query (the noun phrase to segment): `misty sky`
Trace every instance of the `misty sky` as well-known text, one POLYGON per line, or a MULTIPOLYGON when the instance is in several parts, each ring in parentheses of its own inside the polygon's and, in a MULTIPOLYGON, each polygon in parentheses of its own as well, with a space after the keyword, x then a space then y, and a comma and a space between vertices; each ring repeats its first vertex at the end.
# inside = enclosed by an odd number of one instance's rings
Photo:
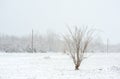
POLYGON ((2 33, 10 35, 22 36, 30 33, 33 28, 35 30, 33 31, 40 33, 44 33, 49 30, 54 31, 57 33, 62 33, 66 31, 66 24, 70 26, 76 25, 80 25, 81 26, 86 25, 99 29, 101 33, 99 34, 102 36, 103 40, 106 40, 108 37, 110 41, 110 43, 116 44, 114 43, 120 43, 120 35, 119 37, 120 31, 120 0, 0 0, 0 33, 2 33))

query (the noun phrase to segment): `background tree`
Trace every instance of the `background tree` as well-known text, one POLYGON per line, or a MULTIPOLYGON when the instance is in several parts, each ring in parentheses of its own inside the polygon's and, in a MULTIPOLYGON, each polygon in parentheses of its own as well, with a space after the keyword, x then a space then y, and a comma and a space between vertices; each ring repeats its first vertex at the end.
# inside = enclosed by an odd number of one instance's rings
POLYGON ((91 29, 89 29, 86 27, 81 28, 76 26, 75 26, 73 30, 68 27, 69 34, 65 36, 64 37, 67 47, 67 49, 71 56, 73 60, 75 66, 75 70, 79 70, 79 67, 83 59, 84 55, 84 53, 85 53, 90 42, 92 38, 93 32, 95 32, 91 29))

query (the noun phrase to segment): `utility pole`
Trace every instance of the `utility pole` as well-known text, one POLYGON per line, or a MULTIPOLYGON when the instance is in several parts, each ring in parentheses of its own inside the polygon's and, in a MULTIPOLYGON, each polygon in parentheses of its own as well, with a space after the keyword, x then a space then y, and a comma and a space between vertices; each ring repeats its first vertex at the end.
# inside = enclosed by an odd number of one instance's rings
POLYGON ((107 37, 107 54, 109 51, 109 39, 107 37))
POLYGON ((34 52, 34 48, 33 44, 34 40, 33 33, 33 28, 32 30, 32 39, 31 43, 32 53, 34 52))

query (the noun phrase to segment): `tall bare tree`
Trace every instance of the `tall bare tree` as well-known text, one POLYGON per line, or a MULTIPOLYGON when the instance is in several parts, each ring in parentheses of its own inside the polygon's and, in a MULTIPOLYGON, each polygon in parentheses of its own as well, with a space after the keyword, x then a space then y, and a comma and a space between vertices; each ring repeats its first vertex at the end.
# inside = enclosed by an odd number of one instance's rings
POLYGON ((73 60, 75 66, 75 70, 79 70, 79 67, 83 59, 84 55, 84 54, 86 51, 89 44, 92 39, 92 36, 94 31, 91 29, 86 28, 88 27, 82 27, 82 28, 75 26, 73 30, 68 27, 69 34, 65 36, 64 37, 67 47, 67 50, 70 54, 73 60))

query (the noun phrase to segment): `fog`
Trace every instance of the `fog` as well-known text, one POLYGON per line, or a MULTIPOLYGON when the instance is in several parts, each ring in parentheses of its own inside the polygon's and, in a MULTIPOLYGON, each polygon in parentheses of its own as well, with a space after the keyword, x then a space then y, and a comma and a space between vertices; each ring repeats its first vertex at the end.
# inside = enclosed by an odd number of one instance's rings
POLYGON ((119 32, 120 26, 120 2, 119 0, 76 0, 0 0, 0 33, 5 34, 19 36, 23 36, 29 34, 30 34, 32 29, 37 33, 46 33, 46 31, 52 31, 58 33, 58 34, 66 32, 66 25, 72 26, 76 25, 83 26, 87 26, 98 29, 99 31, 99 35, 102 37, 103 41, 109 40, 111 44, 115 44, 120 43, 120 36, 119 38, 120 30, 119 32))

